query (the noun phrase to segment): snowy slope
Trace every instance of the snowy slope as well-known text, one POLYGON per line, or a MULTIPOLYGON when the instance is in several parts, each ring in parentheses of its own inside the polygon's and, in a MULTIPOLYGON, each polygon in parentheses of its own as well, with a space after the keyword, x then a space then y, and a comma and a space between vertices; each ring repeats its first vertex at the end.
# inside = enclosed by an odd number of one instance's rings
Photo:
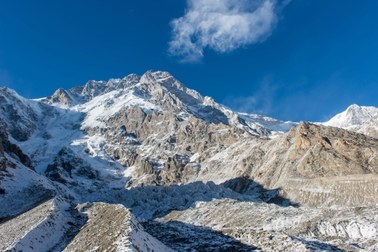
POLYGON ((60 199, 53 199, 43 203, 7 222, 0 226, 0 233, 2 233, 2 237, 0 239, 0 251, 39 251, 41 252, 53 250, 65 237, 70 225, 67 223, 70 221, 76 221, 67 212, 68 207, 69 205, 60 199))
POLYGON ((0 196, 0 226, 0 251, 59 251, 54 249, 62 243, 66 243, 67 235, 73 228, 72 224, 79 221, 70 210, 70 203, 59 195, 59 189, 48 179, 25 166, 12 156, 6 154, 6 158, 10 164, 5 171, 0 171, 0 186, 2 189, 0 196))
POLYGON ((55 194, 55 190, 51 182, 50 182, 43 176, 36 173, 11 157, 7 155, 7 159, 16 165, 16 168, 8 167, 6 172, 0 174, 0 185, 4 192, 0 197, 0 205, 8 207, 4 208, 0 208, 0 219, 6 219, 10 217, 16 216, 32 208, 37 204, 45 200, 52 198, 55 194))

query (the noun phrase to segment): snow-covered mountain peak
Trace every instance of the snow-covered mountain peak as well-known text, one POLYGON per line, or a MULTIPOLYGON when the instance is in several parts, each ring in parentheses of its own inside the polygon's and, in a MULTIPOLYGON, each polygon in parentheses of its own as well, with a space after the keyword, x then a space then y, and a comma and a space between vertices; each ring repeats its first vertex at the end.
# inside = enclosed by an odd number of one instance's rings
MULTIPOLYGON (((277 121, 273 123, 269 121, 265 126, 263 116, 257 122, 253 116, 246 117, 218 103, 212 97, 205 97, 193 89, 188 88, 168 72, 162 71, 148 71, 142 75, 131 74, 121 79, 111 79, 107 81, 89 81, 83 86, 75 87, 68 90, 58 89, 53 95, 41 100, 44 102, 59 107, 85 113, 87 114, 86 120, 83 124, 83 128, 93 127, 104 127, 103 122, 113 116, 126 107, 140 107, 147 115, 153 111, 166 112, 177 115, 184 120, 191 117, 195 117, 214 124, 222 123, 228 125, 233 125, 250 133, 260 135, 270 135, 272 131, 277 131, 278 127, 271 127, 276 123, 286 125, 284 122, 277 121)), ((294 124, 288 124, 287 127, 279 127, 279 129, 292 127, 294 124)))
POLYGON ((354 104, 350 105, 347 109, 347 111, 360 110, 362 107, 357 104, 354 104))
POLYGON ((352 104, 354 105, 349 106, 345 111, 338 114, 325 123, 326 125, 338 127, 344 127, 357 126, 365 123, 377 116, 378 112, 378 108, 370 106, 360 106, 356 104, 352 104))
POLYGON ((183 84, 179 81, 172 75, 168 72, 162 71, 152 71, 150 70, 141 76, 140 80, 140 84, 145 85, 151 85, 155 87, 156 88, 164 89, 165 91, 179 96, 183 96, 185 94, 191 96, 196 99, 201 101, 202 102, 203 101, 203 97, 196 91, 188 88, 183 84))
POLYGON ((59 88, 53 95, 41 100, 47 103, 66 108, 86 103, 98 96, 104 95, 113 91, 124 93, 128 92, 140 95, 144 94, 145 99, 148 97, 157 100, 164 99, 164 96, 170 94, 181 100, 189 105, 196 105, 193 103, 204 103, 204 98, 197 91, 187 88, 179 81, 169 73, 164 71, 148 71, 142 75, 131 74, 121 79, 110 79, 107 81, 100 81, 90 80, 85 85, 76 87, 66 90, 59 88))
POLYGON ((50 98, 50 102, 53 104, 60 104, 63 106, 68 106, 72 104, 73 100, 73 99, 69 93, 62 88, 58 88, 50 98))
POLYGON ((378 108, 371 106, 360 106, 356 104, 352 104, 354 105, 349 106, 345 111, 338 114, 332 118, 328 121, 324 123, 324 125, 342 128, 354 131, 376 137, 378 136, 378 108))

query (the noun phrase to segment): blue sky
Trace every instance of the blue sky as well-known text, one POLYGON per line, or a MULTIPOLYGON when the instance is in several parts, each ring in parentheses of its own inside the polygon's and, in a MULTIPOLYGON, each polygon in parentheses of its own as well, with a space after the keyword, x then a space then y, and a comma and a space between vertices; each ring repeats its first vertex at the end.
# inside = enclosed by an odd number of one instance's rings
POLYGON ((115 77, 122 77, 130 73, 141 74, 150 69, 169 71, 186 85, 234 109, 252 113, 263 113, 281 119, 298 121, 303 120, 316 121, 325 120, 353 103, 378 106, 378 14, 378 1, 312 0, 221 0, 217 1, 207 0, 107 0, 73 0, 57 1, 1 0, 0 5, 0 85, 11 87, 24 96, 31 98, 47 96, 59 87, 68 88, 84 84, 88 79, 105 80, 115 77))

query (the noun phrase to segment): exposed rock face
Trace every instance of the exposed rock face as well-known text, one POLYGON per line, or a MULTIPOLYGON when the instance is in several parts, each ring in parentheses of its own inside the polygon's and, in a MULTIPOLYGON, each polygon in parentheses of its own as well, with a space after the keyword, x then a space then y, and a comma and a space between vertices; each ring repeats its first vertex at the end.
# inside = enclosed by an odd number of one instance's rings
POLYGON ((358 174, 378 174, 378 155, 377 140, 366 136, 332 128, 305 123, 301 123, 300 125, 292 129, 288 134, 274 140, 268 144, 270 151, 278 152, 287 150, 283 158, 275 154, 276 159, 271 157, 272 162, 284 164, 285 178, 309 178, 339 176, 358 174), (277 150, 271 145, 281 146, 277 150))
MULTIPOLYGON (((277 177, 277 181, 272 180, 268 183, 274 183, 274 186, 283 188, 286 192, 288 197, 295 201, 305 204, 309 204, 314 206, 325 205, 373 205, 377 204, 377 200, 372 199, 372 194, 377 189, 378 161, 378 142, 374 139, 358 134, 342 130, 302 123, 297 127, 290 131, 287 136, 281 137, 290 144, 284 159, 280 158, 272 159, 272 162, 280 163, 282 167, 277 167, 281 174, 277 177)), ((263 172, 260 168, 259 173, 263 172)))
POLYGON ((25 141, 32 135, 35 130, 37 126, 37 116, 33 109, 27 100, 19 96, 17 93, 10 89, 6 88, 0 88, 0 120, 4 123, 8 133, 15 139, 19 141, 25 141))
POLYGON ((200 162, 220 151, 226 147, 235 143, 244 137, 249 136, 253 138, 250 134, 245 132, 241 129, 223 124, 210 124, 203 120, 193 117, 184 120, 171 113, 166 113, 154 112, 151 114, 147 114, 139 108, 135 107, 127 107, 109 119, 106 135, 108 146, 105 147, 109 155, 116 158, 123 164, 134 167, 136 178, 150 174, 150 181, 142 181, 134 180, 134 186, 140 183, 157 184, 165 184, 189 181, 189 177, 194 177, 197 173, 200 167, 200 162), (200 153, 197 159, 190 160, 196 153, 200 153), (120 148, 114 148, 114 146, 123 146, 120 148), (155 127, 159 124, 159 128, 155 127))
POLYGON ((8 135, 5 128, 5 124, 0 121, 0 171, 4 171, 7 167, 13 167, 13 169, 16 165, 7 159, 5 155, 6 154, 10 155, 17 160, 27 167, 32 168, 32 162, 28 156, 24 154, 20 148, 16 145, 9 142, 8 135))
POLYGON ((211 158, 203 166, 198 178, 209 180, 215 177, 220 182, 234 176, 246 176, 270 189, 281 188, 284 196, 300 204, 316 206, 323 205, 357 205, 364 204, 375 205, 378 201, 372 198, 372 194, 378 188, 376 183, 378 170, 378 141, 373 138, 344 130, 305 123, 300 124, 288 133, 271 140, 266 140, 260 143, 242 142, 239 146, 229 148, 218 154, 221 158, 211 158), (228 165, 227 173, 220 167, 224 167, 228 165), (233 159, 233 162, 226 162, 233 159))
POLYGON ((72 99, 68 93, 64 90, 63 89, 59 89, 51 96, 50 101, 52 104, 57 103, 59 103, 67 106, 72 105, 72 99))
POLYGON ((63 148, 58 154, 55 158, 53 162, 47 167, 46 174, 47 177, 54 181, 57 181, 64 184, 69 182, 77 183, 72 179, 76 176, 83 177, 88 179, 93 180, 97 179, 98 175, 95 170, 91 169, 90 165, 86 163, 81 159, 74 154, 73 151, 67 148, 63 148))

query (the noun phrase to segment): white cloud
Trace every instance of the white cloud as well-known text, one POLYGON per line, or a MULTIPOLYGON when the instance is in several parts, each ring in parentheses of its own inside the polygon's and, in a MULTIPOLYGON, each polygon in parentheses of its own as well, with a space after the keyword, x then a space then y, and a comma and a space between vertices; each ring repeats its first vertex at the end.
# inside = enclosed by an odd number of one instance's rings
POLYGON ((173 36, 169 44, 169 52, 173 55, 181 57, 185 61, 197 61, 203 57, 204 48, 209 48, 220 53, 229 52, 243 46, 260 42, 270 35, 277 21, 277 12, 278 10, 276 0, 188 0, 186 12, 184 16, 173 20, 171 23, 173 36))

